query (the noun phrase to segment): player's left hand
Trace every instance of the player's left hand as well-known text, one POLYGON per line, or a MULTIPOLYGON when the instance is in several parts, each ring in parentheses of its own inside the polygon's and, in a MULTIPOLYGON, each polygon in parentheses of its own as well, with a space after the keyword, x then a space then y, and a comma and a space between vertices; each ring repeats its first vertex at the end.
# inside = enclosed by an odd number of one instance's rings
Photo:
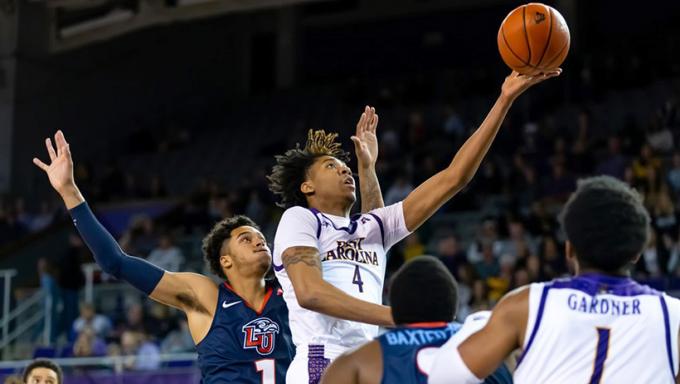
POLYGON ((379 117, 375 112, 375 108, 368 106, 367 105, 357 124, 355 135, 351 137, 355 147, 355 152, 360 166, 368 166, 373 165, 376 163, 378 156, 378 142, 376 133, 379 117))
POLYGON ((502 86, 501 92, 503 96, 507 97, 513 100, 515 99, 530 87, 543 81, 560 75, 562 72, 562 68, 558 68, 552 71, 533 75, 524 75, 514 71, 506 78, 502 86))

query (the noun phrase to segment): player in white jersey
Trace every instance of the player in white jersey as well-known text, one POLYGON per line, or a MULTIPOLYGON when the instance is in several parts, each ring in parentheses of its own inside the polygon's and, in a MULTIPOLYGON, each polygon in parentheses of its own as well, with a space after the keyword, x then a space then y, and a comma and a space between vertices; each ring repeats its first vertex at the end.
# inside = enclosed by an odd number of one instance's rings
MULTIPOLYGON (((478 168, 513 101, 529 87, 547 78, 559 75, 561 69, 541 76, 526 76, 513 73, 503 83, 501 94, 479 129, 464 143, 449 166, 420 185, 402 202, 350 217, 350 211, 356 199, 354 180, 346 163, 348 156, 335 141, 337 134, 326 134, 322 131, 311 132, 304 147, 297 147, 276 158, 277 163, 269 177, 270 189, 280 197, 280 205, 286 208, 278 227, 274 244, 274 266, 288 306, 291 331, 296 348, 296 356, 288 371, 287 380, 292 383, 317 383, 329 362, 346 350, 371 340, 377 335, 378 325, 393 325, 390 307, 381 305, 387 250, 417 228, 450 198, 467 185, 478 168)), ((373 171, 377 156, 377 141, 375 137, 375 124, 368 124, 363 129, 359 127, 353 139, 357 153, 360 178, 373 171)))
POLYGON ((629 277, 629 271, 647 244, 650 220, 639 195, 622 182, 610 177, 601 176, 582 180, 564 207, 560 220, 567 236, 566 248, 567 260, 574 268, 576 277, 529 285, 509 294, 497 305, 488 324, 457 347, 444 345, 439 351, 429 378, 431 384, 456 383, 476 383, 493 371, 515 348, 522 350, 514 376, 515 383, 581 383, 600 384, 625 383, 670 384, 678 382, 678 348, 680 332, 680 300, 637 283, 629 277))

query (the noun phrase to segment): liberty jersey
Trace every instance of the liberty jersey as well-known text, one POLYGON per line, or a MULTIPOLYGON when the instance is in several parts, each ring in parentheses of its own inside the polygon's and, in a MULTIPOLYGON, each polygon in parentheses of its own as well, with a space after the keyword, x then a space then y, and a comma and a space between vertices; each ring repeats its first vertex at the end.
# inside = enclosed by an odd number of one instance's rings
POLYGON ((362 300, 376 304, 381 304, 384 278, 386 266, 386 253, 391 246, 408 235, 401 202, 390 206, 374 210, 366 214, 355 215, 350 218, 334 216, 311 209, 296 206, 285 211, 278 226, 275 238, 273 257, 276 275, 283 288, 285 300, 288 306, 291 330, 295 345, 334 345, 344 349, 355 347, 374 338, 378 332, 377 326, 336 318, 302 308, 298 303, 292 284, 282 264, 282 253, 289 248, 301 246, 318 248, 324 280, 350 295, 362 300))
MULTIPOLYGON (((482 328, 486 324, 490 312, 479 312, 469 316, 464 325, 457 323, 433 323, 413 324, 387 331, 378 338, 381 347, 383 367, 382 384, 427 384, 429 375, 433 368, 442 346, 452 344, 456 347, 471 334, 482 328)), ((512 384, 512 377, 505 365, 503 365, 483 382, 486 384, 512 384)))
POLYGON ((203 384, 242 383, 247 384, 286 383, 286 372, 294 356, 294 349, 288 325, 288 312, 279 287, 268 286, 264 302, 259 310, 253 309, 225 283, 220 285, 217 307, 211 328, 203 340, 196 346, 203 384))
POLYGON ((627 278, 590 274, 544 283, 532 284, 529 289, 529 314, 523 349, 514 377, 516 383, 622 383, 673 384, 678 370, 678 335, 680 324, 680 301, 627 278))

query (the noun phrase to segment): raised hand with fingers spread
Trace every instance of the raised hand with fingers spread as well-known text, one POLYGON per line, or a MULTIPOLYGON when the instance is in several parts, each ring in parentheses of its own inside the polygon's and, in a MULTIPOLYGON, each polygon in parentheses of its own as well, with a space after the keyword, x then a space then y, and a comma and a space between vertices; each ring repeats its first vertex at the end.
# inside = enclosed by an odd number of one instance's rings
POLYGON ((47 138, 45 142, 50 161, 49 165, 34 157, 32 162, 46 173, 52 186, 61 196, 64 199, 67 209, 71 209, 85 201, 75 183, 73 173, 73 163, 69 145, 62 131, 58 130, 54 137, 56 145, 56 150, 51 139, 47 138))
POLYGON ((356 134, 350 137, 354 144, 357 160, 360 183, 361 201, 361 212, 368 212, 374 209, 384 207, 384 201, 375 169, 379 151, 376 132, 379 119, 374 107, 366 106, 356 126, 356 134))
POLYGON ((359 162, 359 166, 366 165, 375 164, 378 156, 378 142, 376 133, 379 117, 374 107, 366 106, 357 124, 355 135, 350 137, 355 147, 355 151, 359 162))

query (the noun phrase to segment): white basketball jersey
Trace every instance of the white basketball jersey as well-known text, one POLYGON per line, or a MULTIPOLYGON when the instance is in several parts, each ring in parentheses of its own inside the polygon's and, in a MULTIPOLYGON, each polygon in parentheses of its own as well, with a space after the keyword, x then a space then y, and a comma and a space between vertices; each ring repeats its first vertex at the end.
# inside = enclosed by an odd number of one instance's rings
POLYGON ((680 328, 680 300, 673 298, 637 283, 631 279, 590 274, 546 283, 539 283, 530 285, 529 314, 523 349, 514 377, 515 384, 533 383, 570 384, 574 383, 605 384, 622 383, 673 384, 678 370, 678 336, 680 328))
POLYGON ((290 208, 285 211, 279 223, 274 243, 273 259, 275 272, 284 292, 284 297, 289 310, 289 322, 295 346, 315 344, 328 344, 349 348, 357 346, 376 337, 378 332, 378 326, 343 320, 305 309, 298 304, 292 284, 282 264, 282 253, 290 247, 302 246, 318 248, 320 254, 323 277, 326 281, 350 295, 362 300, 376 304, 382 304, 382 294, 386 264, 386 252, 394 244, 408 235, 404 220, 401 202, 396 204, 350 218, 334 216, 298 206, 290 208))

